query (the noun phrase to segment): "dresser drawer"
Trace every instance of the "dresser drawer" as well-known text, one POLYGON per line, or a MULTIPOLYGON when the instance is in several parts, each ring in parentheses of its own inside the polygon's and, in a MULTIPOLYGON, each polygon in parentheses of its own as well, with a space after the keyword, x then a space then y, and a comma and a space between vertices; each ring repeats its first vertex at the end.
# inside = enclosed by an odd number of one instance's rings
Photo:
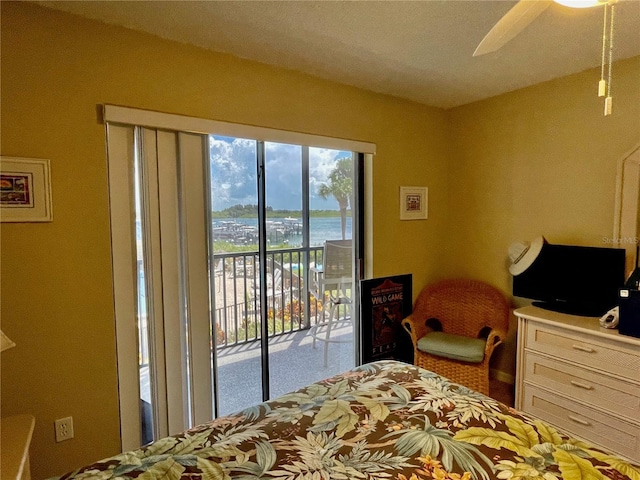
POLYGON ((561 430, 565 430, 594 444, 602 446, 605 450, 627 457, 636 462, 640 460, 640 426, 632 424, 628 421, 616 417, 603 411, 586 407, 564 398, 531 385, 524 384, 523 410, 557 427, 561 430))
POLYGON ((561 361, 526 352, 524 361, 525 377, 527 382, 546 388, 597 407, 603 411, 608 411, 635 420, 640 419, 640 385, 635 384, 583 368, 565 363, 561 361))
POLYGON ((531 351, 540 352, 574 362, 606 372, 640 382, 640 351, 623 345, 619 342, 581 332, 533 322, 529 323, 525 340, 525 348, 531 351))

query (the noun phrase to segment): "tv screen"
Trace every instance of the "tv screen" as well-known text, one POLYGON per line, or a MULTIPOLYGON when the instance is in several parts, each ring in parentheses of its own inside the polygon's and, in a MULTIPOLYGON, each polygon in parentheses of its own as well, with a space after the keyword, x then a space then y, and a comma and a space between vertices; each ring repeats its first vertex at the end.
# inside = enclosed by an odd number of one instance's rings
POLYGON ((601 316, 618 303, 618 290, 623 286, 625 278, 625 249, 545 244, 533 264, 521 274, 513 277, 513 295, 538 300, 533 305, 565 313, 587 316, 601 316))

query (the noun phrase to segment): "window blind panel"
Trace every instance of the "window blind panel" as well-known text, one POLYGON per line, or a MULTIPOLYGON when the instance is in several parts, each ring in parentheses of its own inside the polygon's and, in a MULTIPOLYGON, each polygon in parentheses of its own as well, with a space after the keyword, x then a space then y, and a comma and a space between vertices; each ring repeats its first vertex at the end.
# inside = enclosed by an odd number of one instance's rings
POLYGON ((157 130, 158 172, 159 207, 161 212, 160 233, 162 241, 162 283, 165 287, 162 294, 164 317, 166 368, 168 423, 169 435, 177 434, 189 427, 188 404, 189 400, 187 374, 186 333, 183 323, 181 289, 179 285, 184 281, 180 258, 180 229, 178 200, 177 133, 157 130))
POLYGON ((154 128, 190 132, 204 134, 214 134, 279 143, 294 144, 315 147, 375 154, 377 146, 373 143, 363 141, 322 136, 308 133, 281 130, 264 127, 226 122, 151 111, 111 105, 104 105, 103 118, 105 122, 130 125, 138 125, 154 128))
POLYGON ((206 201, 205 185, 206 177, 204 171, 205 151, 208 141, 206 136, 183 133, 178 133, 179 159, 180 198, 182 203, 180 210, 183 235, 182 251, 185 276, 185 294, 187 322, 188 327, 189 363, 191 376, 192 422, 196 425, 209 421, 214 417, 213 399, 213 378, 211 352, 211 325, 209 313, 209 293, 207 231, 207 215, 205 211, 206 201))
MULTIPOLYGON (((143 237, 145 282, 148 294, 149 310, 147 314, 147 326, 149 333, 150 358, 149 365, 150 384, 152 409, 154 420, 154 438, 160 438, 168 435, 167 389, 173 387, 167 385, 166 376, 165 340, 162 271, 159 205, 158 172, 158 157, 156 131, 151 129, 141 129, 141 185, 144 192, 140 200, 142 219, 141 229, 143 237)), ((169 331, 167 336, 172 336, 174 332, 169 331)))
POLYGON ((119 400, 120 406, 121 445, 123 451, 140 447, 141 434, 140 396, 136 318, 137 312, 137 281, 135 233, 133 229, 135 214, 132 171, 133 159, 134 131, 133 127, 107 125, 107 139, 109 155, 109 180, 114 302, 116 325, 119 400))

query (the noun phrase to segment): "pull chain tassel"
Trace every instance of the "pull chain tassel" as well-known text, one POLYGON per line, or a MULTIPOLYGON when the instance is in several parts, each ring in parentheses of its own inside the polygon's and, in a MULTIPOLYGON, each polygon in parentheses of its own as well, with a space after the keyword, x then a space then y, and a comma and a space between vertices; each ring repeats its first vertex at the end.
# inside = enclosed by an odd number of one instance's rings
POLYGON ((605 4, 603 10, 603 20, 602 43, 601 70, 600 79, 598 85, 598 97, 606 97, 606 89, 607 83, 604 77, 605 75, 606 56, 607 44, 607 21, 608 5, 605 4))
POLYGON ((612 97, 608 95, 605 99, 604 106, 604 116, 608 116, 612 114, 612 97))
POLYGON ((602 79, 598 82, 598 96, 600 97, 604 97, 606 94, 606 90, 607 84, 606 80, 602 79))
POLYGON ((612 111, 612 95, 611 90, 612 72, 613 50, 614 19, 614 13, 615 5, 612 3, 610 7, 611 9, 610 20, 609 35, 609 52, 608 67, 607 90, 607 95, 605 99, 604 112, 605 116, 611 115, 612 111))

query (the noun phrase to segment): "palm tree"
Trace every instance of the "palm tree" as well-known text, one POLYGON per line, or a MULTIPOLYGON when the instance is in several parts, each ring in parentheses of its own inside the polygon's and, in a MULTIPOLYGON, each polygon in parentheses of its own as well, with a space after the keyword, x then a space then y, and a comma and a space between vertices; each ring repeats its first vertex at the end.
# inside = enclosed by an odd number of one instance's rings
POLYGON ((341 217, 341 225, 342 239, 345 240, 346 230, 346 214, 347 210, 352 203, 353 187, 353 166, 351 157, 345 157, 337 160, 337 164, 328 177, 328 184, 321 184, 317 193, 324 199, 326 199, 330 196, 334 196, 338 203, 341 217))

